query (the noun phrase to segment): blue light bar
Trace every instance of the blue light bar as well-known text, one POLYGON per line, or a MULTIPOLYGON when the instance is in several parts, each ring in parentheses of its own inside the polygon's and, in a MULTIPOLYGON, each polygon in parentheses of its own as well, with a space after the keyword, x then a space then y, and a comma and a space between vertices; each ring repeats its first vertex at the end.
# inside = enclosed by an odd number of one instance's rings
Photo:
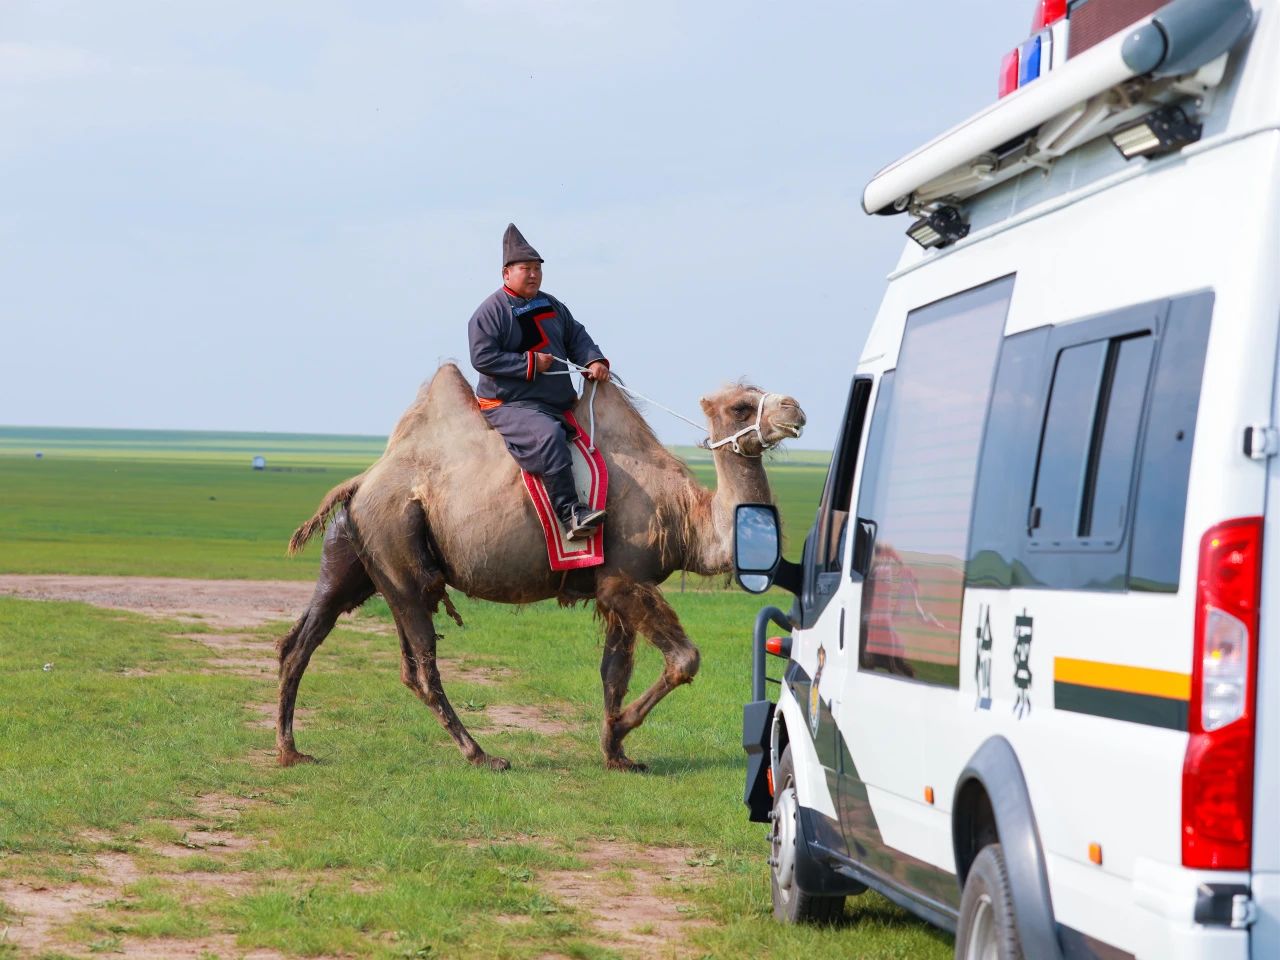
POLYGON ((1023 43, 1020 50, 1020 64, 1019 83, 1020 87, 1039 77, 1041 73, 1041 38, 1038 33, 1023 43))

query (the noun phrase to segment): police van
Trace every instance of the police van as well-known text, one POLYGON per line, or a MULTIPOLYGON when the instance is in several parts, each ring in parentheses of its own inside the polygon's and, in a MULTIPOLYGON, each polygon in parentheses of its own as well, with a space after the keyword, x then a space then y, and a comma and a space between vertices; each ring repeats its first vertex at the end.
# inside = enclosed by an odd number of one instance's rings
POLYGON ((767 607, 756 622, 753 702, 744 711, 749 816, 769 825, 774 914, 784 922, 830 920, 867 887, 955 934, 957 958, 1280 958, 1280 620, 1274 614, 1280 557, 1276 376, 1280 304, 1280 4, 1272 0, 1040 0, 1030 36, 999 65, 999 96, 990 107, 876 174, 863 193, 868 214, 902 217, 909 238, 856 366, 828 477, 800 565, 780 559, 778 517, 769 504, 739 506, 735 521, 737 580, 754 593, 776 585, 797 594, 789 615, 767 607), (766 654, 783 657, 775 700, 766 686, 766 654))

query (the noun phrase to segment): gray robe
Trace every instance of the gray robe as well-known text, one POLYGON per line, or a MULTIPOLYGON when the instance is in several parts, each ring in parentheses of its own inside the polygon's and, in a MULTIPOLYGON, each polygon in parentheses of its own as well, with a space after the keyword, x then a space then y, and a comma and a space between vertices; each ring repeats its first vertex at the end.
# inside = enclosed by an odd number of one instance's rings
POLYGON ((562 416, 577 400, 571 377, 561 373, 547 374, 568 369, 557 360, 548 372, 537 372, 533 354, 541 352, 568 359, 582 367, 596 361, 608 362, 599 348, 562 302, 542 291, 530 301, 511 294, 503 287, 486 299, 477 309, 469 322, 469 340, 472 365, 480 375, 476 392, 487 419, 502 435, 508 449, 521 468, 535 474, 554 473, 571 465, 568 447, 569 429, 562 416))

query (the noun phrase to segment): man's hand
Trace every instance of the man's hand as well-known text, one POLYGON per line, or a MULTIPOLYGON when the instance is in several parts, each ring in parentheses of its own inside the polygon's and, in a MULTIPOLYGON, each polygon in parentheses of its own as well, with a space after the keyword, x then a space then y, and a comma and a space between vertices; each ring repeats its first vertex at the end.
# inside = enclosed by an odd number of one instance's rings
POLYGON ((548 371, 551 367, 553 363, 553 358, 550 354, 544 353, 535 353, 534 356, 536 370, 540 373, 548 371))
POLYGON ((601 361, 595 361, 588 366, 586 370, 585 377, 588 379, 601 382, 608 382, 610 378, 609 367, 601 361))

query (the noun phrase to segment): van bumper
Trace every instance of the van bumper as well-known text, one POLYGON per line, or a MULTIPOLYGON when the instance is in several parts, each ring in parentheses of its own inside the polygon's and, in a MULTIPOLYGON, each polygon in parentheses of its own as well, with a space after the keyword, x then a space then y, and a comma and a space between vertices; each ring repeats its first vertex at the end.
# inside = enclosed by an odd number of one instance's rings
POLYGON ((1202 885, 1240 885, 1247 890, 1251 878, 1247 872, 1190 870, 1180 866, 1140 860, 1135 865, 1133 881, 1134 900, 1140 916, 1138 958, 1168 958, 1172 960, 1250 960, 1250 929, 1217 924, 1196 923, 1195 915, 1202 885))

